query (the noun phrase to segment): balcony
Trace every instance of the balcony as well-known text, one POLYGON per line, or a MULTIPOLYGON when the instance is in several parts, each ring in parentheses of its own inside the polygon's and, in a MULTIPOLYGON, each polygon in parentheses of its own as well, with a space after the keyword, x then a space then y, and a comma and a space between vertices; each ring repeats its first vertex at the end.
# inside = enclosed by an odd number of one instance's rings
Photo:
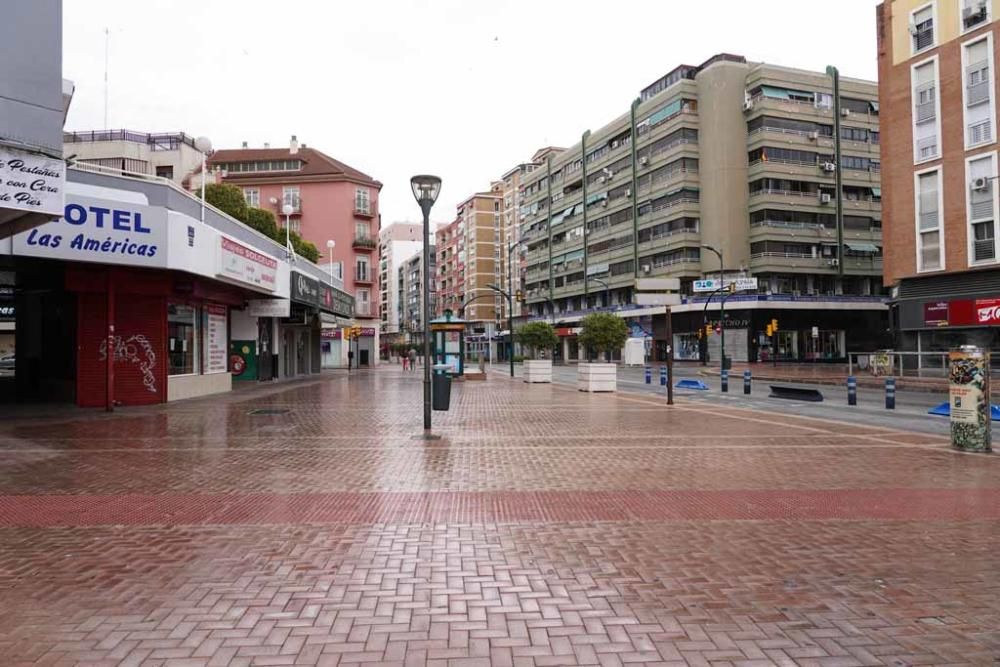
POLYGON ((355 201, 354 214, 356 217, 369 218, 373 218, 375 215, 375 209, 367 202, 361 202, 355 201))
POLYGON ((370 272, 360 272, 356 271, 354 275, 354 280, 355 284, 372 284, 374 281, 374 275, 370 272))
POLYGON ((371 303, 361 303, 359 302, 355 304, 355 308, 354 312, 356 317, 372 317, 372 312, 371 303))
POLYGON ((356 249, 373 250, 377 247, 378 243, 377 239, 366 235, 359 236, 355 236, 352 242, 352 248, 356 249))

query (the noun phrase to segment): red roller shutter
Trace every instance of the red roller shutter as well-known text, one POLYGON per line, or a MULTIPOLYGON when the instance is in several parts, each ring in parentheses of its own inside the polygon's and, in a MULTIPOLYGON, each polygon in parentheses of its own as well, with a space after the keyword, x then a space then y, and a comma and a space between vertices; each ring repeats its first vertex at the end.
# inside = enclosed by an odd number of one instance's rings
MULTIPOLYGON (((166 304, 164 298, 134 295, 120 295, 116 304, 116 331, 114 379, 116 401, 122 405, 141 405, 166 402, 166 352, 165 345, 166 323, 166 304)), ((84 293, 79 295, 78 342, 78 404, 85 407, 104 405, 105 396, 106 298, 104 294, 84 293)))

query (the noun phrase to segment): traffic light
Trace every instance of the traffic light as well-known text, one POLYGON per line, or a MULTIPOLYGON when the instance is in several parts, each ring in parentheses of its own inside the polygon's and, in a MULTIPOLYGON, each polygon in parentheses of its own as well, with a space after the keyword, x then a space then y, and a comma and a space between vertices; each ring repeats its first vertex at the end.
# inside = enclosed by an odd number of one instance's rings
POLYGON ((711 335, 712 333, 712 326, 710 323, 706 323, 704 328, 705 334, 706 337, 711 335))
POLYGON ((769 337, 773 336, 773 328, 772 324, 768 323, 766 329, 766 335, 769 337))
POLYGON ((524 302, 524 295, 522 291, 521 290, 517 290, 515 295, 516 301, 520 302, 524 302))
POLYGON ((779 328, 778 325, 778 320, 776 319, 772 319, 770 325, 773 332, 777 332, 779 328))

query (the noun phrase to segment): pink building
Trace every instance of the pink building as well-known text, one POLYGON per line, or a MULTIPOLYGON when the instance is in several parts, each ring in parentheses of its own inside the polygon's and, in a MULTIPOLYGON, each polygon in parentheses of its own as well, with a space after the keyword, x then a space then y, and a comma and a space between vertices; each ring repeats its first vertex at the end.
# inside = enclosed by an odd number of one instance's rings
MULTIPOLYGON (((371 177, 315 149, 300 145, 293 135, 288 148, 247 148, 218 150, 208 160, 209 169, 221 175, 222 182, 240 186, 249 205, 273 211, 280 226, 284 226, 283 206, 287 203, 294 208, 288 219, 290 228, 315 245, 322 254, 321 265, 326 267, 331 260, 327 241, 334 241, 333 271, 343 277, 344 289, 355 296, 357 320, 373 320, 369 328, 364 321, 358 322, 368 331, 377 331, 378 301, 377 243, 379 227, 378 196, 382 184, 371 177)), ((376 358, 377 340, 371 340, 372 359, 376 358)))

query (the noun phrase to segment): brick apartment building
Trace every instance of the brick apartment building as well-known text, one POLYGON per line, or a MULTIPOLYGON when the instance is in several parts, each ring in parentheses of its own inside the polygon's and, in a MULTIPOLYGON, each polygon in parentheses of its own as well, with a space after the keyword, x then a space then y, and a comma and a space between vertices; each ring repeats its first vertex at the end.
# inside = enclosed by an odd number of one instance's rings
POLYGON ((885 240, 884 277, 892 292, 892 311, 899 350, 937 352, 970 343, 998 350, 997 326, 1000 322, 1000 254, 997 247, 997 216, 996 69, 997 9, 993 0, 890 0, 877 7, 877 20, 882 136, 884 236, 885 240))

